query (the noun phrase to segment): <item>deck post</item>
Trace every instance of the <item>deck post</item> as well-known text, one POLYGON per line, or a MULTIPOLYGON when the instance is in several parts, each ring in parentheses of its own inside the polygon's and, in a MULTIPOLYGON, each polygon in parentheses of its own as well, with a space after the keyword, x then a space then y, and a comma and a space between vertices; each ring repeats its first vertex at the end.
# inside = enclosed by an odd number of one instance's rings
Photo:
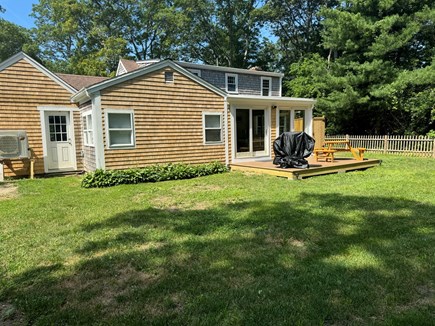
POLYGON ((435 158, 435 139, 434 137, 433 143, 432 154, 432 158, 435 158))
POLYGON ((4 180, 4 168, 3 161, 0 161, 0 182, 3 182, 4 180))

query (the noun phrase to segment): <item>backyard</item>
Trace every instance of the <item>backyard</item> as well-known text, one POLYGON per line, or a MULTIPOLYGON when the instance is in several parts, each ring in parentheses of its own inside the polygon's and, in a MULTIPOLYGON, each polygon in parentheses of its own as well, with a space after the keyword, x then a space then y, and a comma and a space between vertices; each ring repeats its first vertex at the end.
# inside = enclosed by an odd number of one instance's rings
POLYGON ((0 201, 0 324, 177 324, 234 325, 245 324, 272 325, 346 325, 350 324, 399 325, 432 325, 435 318, 435 159, 366 154, 370 158, 381 158, 383 165, 364 171, 322 176, 299 181, 235 172, 187 180, 120 186, 103 189, 82 189, 79 176, 16 181, 9 184, 0 201))

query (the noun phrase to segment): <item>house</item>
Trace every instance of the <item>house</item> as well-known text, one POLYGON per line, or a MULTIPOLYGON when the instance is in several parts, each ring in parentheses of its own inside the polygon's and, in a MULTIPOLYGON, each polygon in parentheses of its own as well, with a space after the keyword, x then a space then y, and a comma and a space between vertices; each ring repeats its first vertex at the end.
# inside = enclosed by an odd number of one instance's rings
MULTIPOLYGON (((66 171, 91 171, 99 168, 108 169, 120 169, 145 166, 149 164, 174 162, 203 163, 217 160, 227 164, 248 160, 267 160, 272 158, 272 145, 275 138, 284 131, 299 130, 312 134, 312 109, 315 101, 311 99, 283 97, 281 87, 283 74, 263 71, 256 69, 241 69, 163 60, 135 61, 120 59, 116 77, 109 79, 97 77, 57 74, 51 72, 24 53, 19 53, 0 64, 0 130, 26 130, 35 160, 35 174, 42 174, 66 171)), ((11 160, 4 163, 6 176, 28 175, 28 161, 11 160)))

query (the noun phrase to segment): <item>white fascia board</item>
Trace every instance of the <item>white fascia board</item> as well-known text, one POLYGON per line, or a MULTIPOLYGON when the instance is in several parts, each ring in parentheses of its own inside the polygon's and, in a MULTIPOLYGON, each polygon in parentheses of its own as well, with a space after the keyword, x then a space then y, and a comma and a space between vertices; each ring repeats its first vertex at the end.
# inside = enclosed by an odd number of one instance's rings
POLYGON ((6 60, 0 63, 0 71, 1 71, 12 65, 20 60, 24 59, 26 61, 42 73, 64 88, 71 93, 74 94, 78 91, 68 84, 56 75, 44 67, 29 56, 23 52, 20 52, 6 60))
POLYGON ((172 60, 165 60, 154 64, 150 65, 119 76, 113 78, 99 83, 84 89, 80 90, 77 94, 72 97, 72 101, 76 102, 85 100, 89 100, 93 94, 99 92, 104 89, 118 84, 138 77, 144 75, 157 71, 164 68, 169 67, 183 75, 184 75, 192 79, 199 84, 207 88, 217 94, 223 97, 227 94, 223 91, 191 73, 187 70, 171 61, 172 60))
POLYGON ((203 69, 210 70, 222 71, 230 73, 249 74, 265 76, 278 77, 282 77, 285 75, 282 73, 271 72, 265 71, 260 71, 229 67, 209 65, 205 64, 199 64, 177 61, 175 63, 185 68, 203 69))
POLYGON ((253 102, 261 104, 278 105, 297 105, 310 106, 310 107, 316 103, 316 100, 307 98, 284 97, 272 96, 238 95, 228 95, 228 101, 231 103, 242 103, 253 102))
POLYGON ((80 105, 92 99, 86 88, 82 88, 82 89, 70 98, 71 102, 80 104, 80 105))

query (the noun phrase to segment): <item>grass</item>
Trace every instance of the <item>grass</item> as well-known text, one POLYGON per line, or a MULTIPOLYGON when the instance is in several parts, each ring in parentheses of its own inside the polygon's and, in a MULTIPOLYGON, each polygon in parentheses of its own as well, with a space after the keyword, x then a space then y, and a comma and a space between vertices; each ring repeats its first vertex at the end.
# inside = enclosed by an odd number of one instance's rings
POLYGON ((290 181, 274 177, 231 173, 181 181, 119 186, 106 189, 81 189, 79 176, 18 181, 18 194, 0 202, 0 321, 35 324, 107 324, 304 325, 435 325, 435 159, 371 155, 384 160, 382 166, 360 172, 322 176, 299 181, 290 181))

